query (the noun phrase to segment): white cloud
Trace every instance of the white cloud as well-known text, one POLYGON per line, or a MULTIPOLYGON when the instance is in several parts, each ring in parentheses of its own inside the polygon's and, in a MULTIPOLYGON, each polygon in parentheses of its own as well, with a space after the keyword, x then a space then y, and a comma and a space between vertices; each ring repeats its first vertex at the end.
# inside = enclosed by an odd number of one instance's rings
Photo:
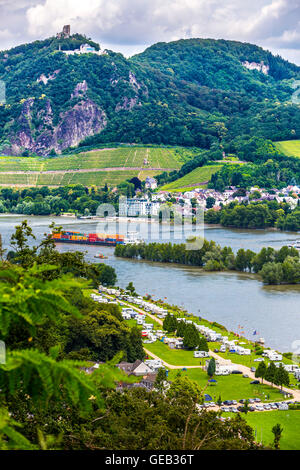
POLYGON ((263 46, 269 45, 282 50, 300 49, 299 34, 300 0, 252 0, 251 2, 243 0, 227 0, 221 4, 220 0, 17 0, 13 3, 7 0, 0 0, 0 16, 6 19, 5 26, 10 32, 17 25, 17 31, 23 35, 25 41, 50 36, 61 30, 64 24, 71 24, 73 32, 84 33, 103 44, 123 52, 132 53, 135 49, 140 50, 142 46, 161 41, 167 41, 192 37, 212 37, 253 42, 263 46))

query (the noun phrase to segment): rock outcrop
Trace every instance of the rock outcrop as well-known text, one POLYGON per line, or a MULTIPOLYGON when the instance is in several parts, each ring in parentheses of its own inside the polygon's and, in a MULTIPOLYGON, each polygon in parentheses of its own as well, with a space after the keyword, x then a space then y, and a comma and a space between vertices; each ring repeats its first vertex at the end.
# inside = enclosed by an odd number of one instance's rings
POLYGON ((77 85, 71 98, 77 98, 77 102, 69 109, 60 115, 58 125, 53 124, 54 119, 51 102, 46 100, 42 107, 36 103, 34 98, 30 98, 25 101, 22 106, 21 114, 17 120, 16 132, 11 132, 11 144, 10 148, 6 149, 6 153, 20 155, 25 149, 40 155, 47 155, 53 150, 58 153, 71 146, 77 146, 81 141, 87 137, 92 136, 100 132, 106 127, 107 123, 106 113, 94 102, 85 95, 87 88, 86 81, 77 85), (38 122, 38 126, 33 126, 33 121, 38 122), (78 97, 82 98, 78 103, 78 97), (37 105, 40 109, 36 110, 37 105))
POLYGON ((269 65, 267 65, 263 62, 258 63, 256 62, 252 62, 246 61, 242 63, 243 66, 250 70, 256 70, 263 73, 263 74, 268 75, 269 73, 269 65))

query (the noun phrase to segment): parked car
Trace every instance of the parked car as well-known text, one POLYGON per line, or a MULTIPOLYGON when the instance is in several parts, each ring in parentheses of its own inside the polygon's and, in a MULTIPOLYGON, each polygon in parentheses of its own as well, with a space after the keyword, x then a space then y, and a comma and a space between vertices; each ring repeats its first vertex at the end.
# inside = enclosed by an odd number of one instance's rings
POLYGON ((230 373, 235 374, 242 374, 242 371, 236 370, 234 370, 230 373))
POLYGON ((264 411, 264 406, 260 404, 259 404, 257 405, 256 406, 256 410, 259 411, 264 411))
POLYGON ((255 381, 251 381, 250 384, 258 385, 261 383, 257 380, 253 380, 255 381))
POLYGON ((243 374, 244 379, 245 378, 249 378, 250 377, 246 374, 243 374))

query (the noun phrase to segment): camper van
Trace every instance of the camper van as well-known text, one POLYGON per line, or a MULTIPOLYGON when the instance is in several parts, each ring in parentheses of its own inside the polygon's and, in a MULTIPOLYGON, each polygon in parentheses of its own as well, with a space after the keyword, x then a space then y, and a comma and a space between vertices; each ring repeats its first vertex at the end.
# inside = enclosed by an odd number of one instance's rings
POLYGON ((205 351, 194 351, 194 358, 207 358, 209 357, 209 353, 205 351))

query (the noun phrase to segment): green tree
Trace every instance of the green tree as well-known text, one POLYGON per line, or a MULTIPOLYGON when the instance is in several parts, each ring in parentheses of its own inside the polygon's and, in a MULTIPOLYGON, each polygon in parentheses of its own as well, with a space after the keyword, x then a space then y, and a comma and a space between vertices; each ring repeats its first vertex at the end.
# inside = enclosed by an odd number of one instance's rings
POLYGON ((199 333, 196 328, 194 324, 188 324, 186 327, 184 336, 183 341, 184 347, 187 349, 192 350, 196 348, 199 344, 199 333))
POLYGON ((263 380, 266 374, 267 368, 266 364, 263 360, 263 362, 260 362, 255 372, 255 377, 257 378, 261 378, 263 384, 263 380))
POLYGON ((265 380, 273 384, 274 384, 275 377, 276 373, 276 367, 274 363, 272 362, 271 362, 268 367, 265 374, 265 380))
POLYGON ((204 351, 209 352, 209 349, 208 344, 206 338, 205 338, 201 336, 199 339, 198 349, 201 351, 204 351))
POLYGON ((213 377, 215 373, 216 369, 216 363, 214 358, 212 357, 209 362, 207 370, 207 373, 209 377, 213 377))
POLYGON ((129 282, 128 286, 126 287, 126 291, 130 292, 130 293, 132 296, 136 295, 135 286, 134 288, 133 282, 129 282))
POLYGON ((284 386, 289 386, 290 383, 289 374, 284 368, 282 364, 279 364, 281 365, 277 368, 276 369, 274 377, 274 384, 277 385, 281 386, 281 391, 284 384, 284 386))
POLYGON ((167 379, 167 377, 166 370, 163 368, 159 368, 156 378, 154 386, 160 393, 162 393, 165 387, 165 383, 167 379))
POLYGON ((279 423, 272 428, 272 432, 274 435, 274 448, 277 450, 281 449, 280 448, 280 440, 282 436, 283 430, 283 429, 279 423))

